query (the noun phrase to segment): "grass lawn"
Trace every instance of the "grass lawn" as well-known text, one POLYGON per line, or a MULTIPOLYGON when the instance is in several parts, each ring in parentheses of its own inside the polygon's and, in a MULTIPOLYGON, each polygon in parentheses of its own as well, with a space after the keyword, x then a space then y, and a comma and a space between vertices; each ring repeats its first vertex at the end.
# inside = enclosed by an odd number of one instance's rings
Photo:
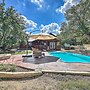
MULTIPOLYGON (((27 50, 22 50, 24 51, 18 51, 20 52, 16 51, 15 54, 26 54, 27 52, 27 50)), ((32 51, 33 50, 28 50, 28 54, 30 54, 32 51)))
POLYGON ((59 82, 58 85, 57 90, 90 90, 90 81, 80 80, 69 80, 67 81, 59 82))
MULTIPOLYGON (((20 54, 26 54, 27 52, 27 50, 22 50, 20 51, 14 51, 16 52, 12 51, 2 52, 0 52, 0 54, 11 54, 15 55, 20 54)), ((28 54, 30 54, 32 51, 33 50, 28 50, 28 54)))

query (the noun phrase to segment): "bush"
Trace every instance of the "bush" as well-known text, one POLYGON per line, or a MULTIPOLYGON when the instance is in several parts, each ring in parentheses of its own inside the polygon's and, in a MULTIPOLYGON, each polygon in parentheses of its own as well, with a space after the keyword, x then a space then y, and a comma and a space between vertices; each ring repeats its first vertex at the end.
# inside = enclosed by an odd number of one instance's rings
POLYGON ((0 71, 11 72, 15 72, 16 70, 16 66, 13 64, 0 64, 0 71))

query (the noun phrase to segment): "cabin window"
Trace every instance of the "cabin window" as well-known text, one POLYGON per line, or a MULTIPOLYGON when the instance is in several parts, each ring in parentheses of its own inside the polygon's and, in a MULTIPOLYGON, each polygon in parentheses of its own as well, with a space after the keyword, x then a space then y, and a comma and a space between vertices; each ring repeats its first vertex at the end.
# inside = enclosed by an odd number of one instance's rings
POLYGON ((55 49, 55 42, 50 42, 50 49, 55 49))

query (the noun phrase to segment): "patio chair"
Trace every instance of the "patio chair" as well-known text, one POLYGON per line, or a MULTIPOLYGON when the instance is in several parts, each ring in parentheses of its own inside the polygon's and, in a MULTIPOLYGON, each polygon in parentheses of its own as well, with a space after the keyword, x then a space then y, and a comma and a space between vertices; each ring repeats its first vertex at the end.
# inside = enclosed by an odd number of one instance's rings
POLYGON ((45 56, 45 54, 43 53, 41 53, 43 52, 38 49, 34 48, 32 48, 33 54, 34 57, 37 58, 41 58, 45 56))

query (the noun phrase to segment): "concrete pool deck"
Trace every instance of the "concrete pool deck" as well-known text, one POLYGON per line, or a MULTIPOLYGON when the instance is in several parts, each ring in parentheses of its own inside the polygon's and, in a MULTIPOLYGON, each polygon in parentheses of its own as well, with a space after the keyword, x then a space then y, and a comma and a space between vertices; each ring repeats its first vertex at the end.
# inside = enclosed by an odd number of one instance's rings
MULTIPOLYGON (((28 62, 23 62, 23 60, 22 55, 12 55, 10 59, 4 60, 0 60, 0 63, 9 64, 16 64, 18 66, 29 69, 36 70, 44 70, 59 71, 81 71, 90 72, 90 64, 86 63, 88 64, 82 63, 66 63, 58 61, 58 60, 54 62, 45 63, 37 64, 32 63, 28 62)), ((50 57, 50 60, 54 59, 52 58, 54 57, 50 57)), ((38 60, 40 60, 39 58, 38 60)), ((44 58, 43 59, 44 61, 44 58)), ((46 58, 45 59, 46 61, 46 58)))

